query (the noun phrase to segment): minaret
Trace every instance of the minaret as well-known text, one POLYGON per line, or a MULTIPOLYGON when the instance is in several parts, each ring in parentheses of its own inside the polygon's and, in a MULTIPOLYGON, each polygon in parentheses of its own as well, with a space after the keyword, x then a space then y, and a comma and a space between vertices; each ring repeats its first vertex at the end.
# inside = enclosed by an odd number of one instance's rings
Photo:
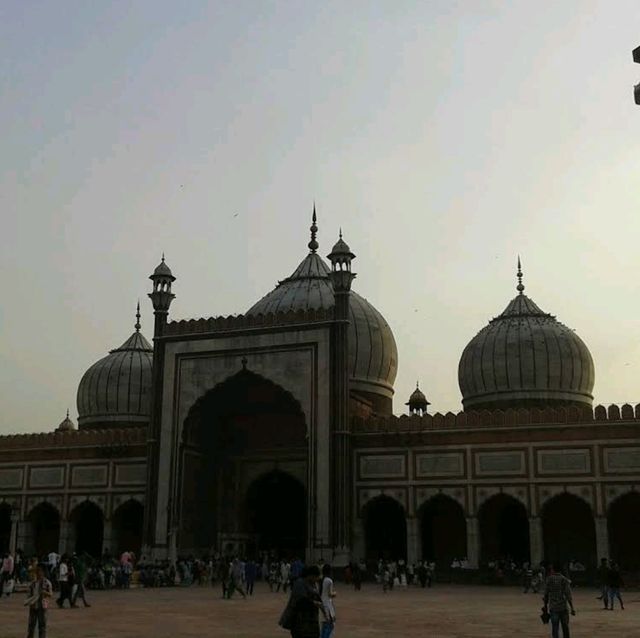
POLYGON ((333 498, 332 519, 332 533, 335 556, 334 562, 338 565, 346 564, 350 559, 349 552, 351 544, 351 438, 349 412, 349 377, 348 354, 349 350, 348 333, 351 284, 356 275, 351 271, 351 263, 355 256, 342 238, 341 229, 339 239, 328 256, 331 263, 330 277, 333 287, 335 300, 334 311, 334 320, 331 331, 331 393, 332 439, 331 443, 332 485, 331 493, 333 498))
MULTIPOLYGON (((163 253, 161 262, 149 278, 153 283, 153 291, 148 295, 152 302, 154 310, 154 341, 152 389, 150 419, 147 443, 147 484, 145 506, 144 539, 144 552, 149 558, 153 553, 153 548, 156 543, 156 519, 157 495, 159 487, 159 473, 158 460, 162 415, 163 373, 164 365, 165 345, 162 337, 167 323, 169 308, 175 296, 171 291, 172 283, 176 280, 167 264, 163 253)), ((139 315, 138 319, 137 330, 139 323, 139 315)))

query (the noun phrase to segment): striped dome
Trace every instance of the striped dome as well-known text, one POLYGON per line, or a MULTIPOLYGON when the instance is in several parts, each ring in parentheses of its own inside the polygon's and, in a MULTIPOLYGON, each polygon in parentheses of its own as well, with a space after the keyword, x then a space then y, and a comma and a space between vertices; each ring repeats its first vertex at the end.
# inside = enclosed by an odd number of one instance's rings
POLYGON ((519 283, 519 293, 500 315, 490 321, 470 342, 463 351, 458 370, 459 383, 465 409, 482 409, 572 405, 592 406, 595 375, 593 361, 587 346, 574 331, 557 321, 555 317, 542 311, 530 298, 523 294, 524 287, 519 283))
POLYGON ((152 379, 152 365, 153 347, 139 331, 139 322, 135 332, 118 348, 111 350, 109 354, 92 365, 84 374, 79 384, 77 396, 78 422, 79 428, 92 427, 119 427, 144 424, 149 422, 152 379))
MULTIPOLYGON (((390 400, 393 395, 393 384, 397 374, 398 355, 394 336, 387 322, 378 310, 365 299, 351 290, 350 296, 349 329, 348 337, 349 343, 350 386, 352 390, 380 396, 390 400)), ((334 290, 329 276, 330 268, 317 253, 312 250, 289 277, 279 282, 276 288, 262 298, 249 309, 246 314, 251 315, 275 313, 282 313, 290 311, 330 308, 334 306, 334 290)), ((390 412, 390 404, 386 407, 390 412)))

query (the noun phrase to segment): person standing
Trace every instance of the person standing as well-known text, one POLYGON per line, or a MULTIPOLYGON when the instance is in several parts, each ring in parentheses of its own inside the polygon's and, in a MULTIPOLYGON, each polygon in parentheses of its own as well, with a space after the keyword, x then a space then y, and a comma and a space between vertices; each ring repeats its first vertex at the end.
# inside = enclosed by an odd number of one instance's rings
POLYGON ((575 610, 573 605, 570 582, 565 576, 560 573, 561 567, 558 563, 552 563, 550 570, 550 574, 546 581, 543 602, 543 611, 550 614, 552 634, 552 638, 559 638, 559 628, 561 625, 563 638, 570 638, 569 621, 569 612, 567 606, 570 608, 571 615, 575 615, 575 610))
POLYGON ((322 578, 320 591, 321 593, 321 600, 323 605, 325 618, 322 623, 321 634, 321 638, 330 638, 334 630, 336 618, 335 609, 333 601, 336 595, 334 587, 334 583, 331 577, 331 566, 328 564, 324 564, 322 570, 322 578))
POLYGON ((621 574, 618 565, 612 561, 607 576, 607 585, 609 600, 609 608, 612 612, 614 608, 615 597, 619 601, 621 610, 624 610, 623 602, 620 593, 620 589, 623 585, 621 574))
POLYGON ((254 560, 250 559, 245 564, 245 576, 246 590, 248 595, 253 595, 255 581, 257 576, 258 566, 254 560))
POLYGON ((51 583, 45 576, 45 571, 43 565, 38 565, 36 572, 36 578, 31 583, 29 589, 29 596, 25 604, 29 604, 28 629, 27 638, 34 638, 36 624, 38 627, 38 632, 39 638, 46 638, 48 600, 52 595, 52 587, 51 583))
POLYGON ((13 580, 14 566, 14 560, 12 556, 9 552, 6 552, 3 557, 0 572, 0 593, 4 593, 6 588, 6 595, 9 596, 11 592, 9 590, 8 583, 13 580), (5 582, 7 586, 5 589, 5 582))

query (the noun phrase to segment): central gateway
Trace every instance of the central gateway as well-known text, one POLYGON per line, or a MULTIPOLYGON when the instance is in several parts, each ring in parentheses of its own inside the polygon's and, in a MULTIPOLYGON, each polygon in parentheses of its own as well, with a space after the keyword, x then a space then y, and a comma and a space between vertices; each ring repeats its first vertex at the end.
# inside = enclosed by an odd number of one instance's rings
POLYGON ((175 278, 163 260, 152 276, 155 320, 153 382, 149 440, 144 553, 150 556, 174 558, 180 554, 202 555, 214 551, 246 555, 267 551, 314 560, 325 558, 340 566, 352 559, 353 531, 357 510, 353 502, 351 418, 354 414, 390 416, 397 363, 397 347, 387 322, 371 304, 351 290, 353 254, 341 236, 329 255, 329 267, 318 254, 316 217, 314 210, 309 252, 292 274, 251 307, 245 315, 186 321, 167 321, 175 278))

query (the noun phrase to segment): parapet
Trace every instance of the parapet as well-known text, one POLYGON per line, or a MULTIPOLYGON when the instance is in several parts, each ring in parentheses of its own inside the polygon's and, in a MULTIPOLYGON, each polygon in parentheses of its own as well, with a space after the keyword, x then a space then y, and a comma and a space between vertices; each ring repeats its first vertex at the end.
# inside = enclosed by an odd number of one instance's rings
POLYGON ((129 446, 146 444, 147 438, 147 427, 129 427, 127 428, 112 428, 49 432, 43 433, 28 433, 4 435, 0 436, 0 450, 17 449, 50 448, 90 447, 103 446, 129 446))
POLYGON ((355 416, 351 419, 354 433, 402 433, 449 429, 514 427, 534 425, 564 425, 602 423, 640 422, 640 404, 635 405, 625 404, 621 406, 615 405, 605 406, 599 405, 592 409, 588 407, 528 408, 501 410, 462 411, 457 413, 448 412, 444 414, 408 415, 363 418, 355 416))
POLYGON ((317 309, 290 311, 282 313, 276 313, 249 315, 235 315, 175 321, 170 321, 165 328, 164 335, 168 336, 237 331, 250 329, 309 324, 331 321, 335 318, 332 307, 327 309, 317 309))

